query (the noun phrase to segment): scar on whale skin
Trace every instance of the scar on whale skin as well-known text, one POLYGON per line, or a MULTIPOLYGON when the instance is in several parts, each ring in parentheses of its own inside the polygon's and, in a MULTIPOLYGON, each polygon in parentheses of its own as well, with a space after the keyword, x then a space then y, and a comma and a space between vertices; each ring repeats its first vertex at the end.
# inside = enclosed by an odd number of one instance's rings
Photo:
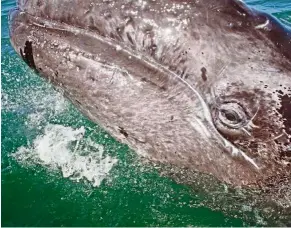
POLYGON ((31 41, 27 41, 25 42, 24 53, 20 47, 20 52, 21 56, 25 62, 26 62, 29 67, 35 70, 36 70, 36 67, 33 56, 32 43, 31 41))
POLYGON ((119 132, 127 138, 128 137, 128 133, 125 131, 123 127, 119 127, 119 132))
POLYGON ((201 76, 203 80, 203 81, 207 81, 207 76, 206 75, 207 71, 205 67, 202 67, 201 70, 201 74, 202 72, 201 76))

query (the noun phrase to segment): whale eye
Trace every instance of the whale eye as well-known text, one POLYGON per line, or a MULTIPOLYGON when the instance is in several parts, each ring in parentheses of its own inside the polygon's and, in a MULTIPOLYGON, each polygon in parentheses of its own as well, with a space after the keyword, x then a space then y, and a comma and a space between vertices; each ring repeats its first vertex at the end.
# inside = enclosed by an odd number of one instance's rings
POLYGON ((240 128, 246 124, 247 120, 247 115, 244 109, 240 104, 233 102, 228 102, 230 103, 225 103, 221 104, 219 108, 217 110, 217 120, 222 124, 230 128, 236 129, 240 128))

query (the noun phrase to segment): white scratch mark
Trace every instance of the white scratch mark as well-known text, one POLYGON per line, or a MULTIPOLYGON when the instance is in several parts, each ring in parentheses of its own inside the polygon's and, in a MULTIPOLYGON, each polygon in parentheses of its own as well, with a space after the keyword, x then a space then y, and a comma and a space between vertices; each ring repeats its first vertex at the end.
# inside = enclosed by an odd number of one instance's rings
POLYGON ((267 25, 268 27, 269 21, 270 20, 266 20, 266 22, 262 24, 255 26, 256 29, 266 29, 267 25))

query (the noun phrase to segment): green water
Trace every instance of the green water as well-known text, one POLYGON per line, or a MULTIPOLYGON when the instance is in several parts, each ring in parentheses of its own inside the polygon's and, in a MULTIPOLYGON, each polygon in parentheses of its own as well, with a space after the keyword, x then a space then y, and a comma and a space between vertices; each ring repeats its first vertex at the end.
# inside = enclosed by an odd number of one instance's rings
MULTIPOLYGON (((7 17, 9 9, 15 6, 15 0, 2 0, 2 35, 1 39, 2 49, 2 70, 1 74, 2 84, 2 142, 1 146, 2 156, 1 163, 2 183, 2 226, 233 226, 266 225, 260 215, 260 209, 252 208, 248 210, 233 211, 225 210, 214 210, 206 202, 212 199, 205 199, 210 196, 198 193, 188 186, 180 185, 170 179, 160 176, 156 170, 138 160, 134 152, 125 145, 120 144, 100 128, 88 120, 46 82, 32 72, 14 52, 9 42, 7 17), (97 168, 94 159, 105 162, 105 167, 97 168), (80 172, 79 167, 85 164, 89 167, 88 173, 80 172), (244 211, 248 211, 248 215, 244 217, 244 211), (85 135, 77 133, 85 131, 85 135)), ((291 22, 291 4, 289 0, 268 0, 254 1, 248 0, 250 4, 271 13, 282 20, 288 26, 291 22)))

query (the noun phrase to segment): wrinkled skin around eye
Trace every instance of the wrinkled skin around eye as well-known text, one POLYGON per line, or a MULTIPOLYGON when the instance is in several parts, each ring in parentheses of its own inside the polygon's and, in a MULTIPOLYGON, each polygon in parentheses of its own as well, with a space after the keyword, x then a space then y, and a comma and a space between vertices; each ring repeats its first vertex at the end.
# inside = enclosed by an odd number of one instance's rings
POLYGON ((243 81, 239 83, 229 83, 225 88, 225 84, 216 84, 216 95, 213 99, 212 106, 212 115, 215 126, 220 133, 234 145, 256 161, 256 163, 269 172, 271 177, 269 182, 277 183, 277 178, 284 178, 288 179, 288 175, 290 175, 291 161, 288 151, 291 145, 290 124, 290 117, 288 120, 288 113, 291 113, 291 97, 290 88, 280 80, 277 86, 274 82, 270 82, 263 81, 257 84, 249 85, 243 81), (277 171, 270 171, 273 169, 277 171))

